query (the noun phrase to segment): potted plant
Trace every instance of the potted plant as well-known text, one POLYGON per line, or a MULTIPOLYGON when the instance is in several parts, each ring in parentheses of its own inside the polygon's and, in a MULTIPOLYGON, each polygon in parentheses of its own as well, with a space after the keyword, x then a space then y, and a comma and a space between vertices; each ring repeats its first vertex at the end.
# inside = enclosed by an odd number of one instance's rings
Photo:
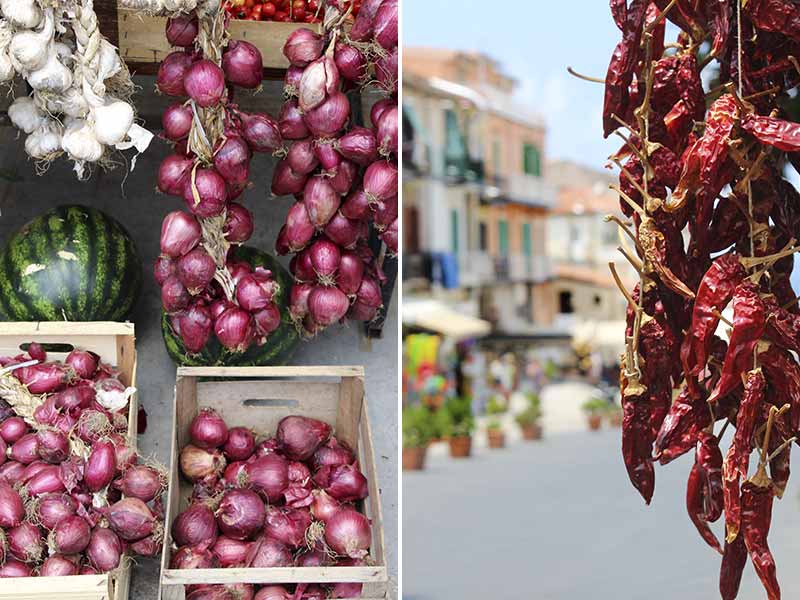
POLYGON ((431 439, 431 412, 427 407, 420 405, 406 407, 403 411, 402 419, 403 435, 403 451, 402 462, 404 470, 423 470, 427 447, 431 439))
POLYGON ((447 432, 451 458, 465 458, 471 455, 472 434, 474 429, 474 418, 472 410, 472 400, 468 397, 453 397, 447 401, 443 410, 448 417, 447 432))
POLYGON ((496 397, 492 397, 487 404, 486 413, 492 417, 487 424, 488 447, 496 449, 505 447, 505 435, 498 415, 505 413, 506 409, 505 405, 499 401, 496 397))
POLYGON ((608 406, 606 414, 607 419, 610 426, 618 428, 622 426, 623 418, 623 412, 621 406, 615 403, 608 406))
POLYGON ((599 430, 602 424, 603 415, 605 414, 608 409, 608 402, 600 398, 591 398, 585 402, 582 406, 583 411, 586 413, 589 430, 594 431, 599 430))
POLYGON ((522 431, 524 440, 539 440, 542 436, 542 428, 539 422, 541 415, 540 397, 535 393, 531 392, 526 395, 528 402, 528 407, 522 412, 518 414, 515 418, 522 431))

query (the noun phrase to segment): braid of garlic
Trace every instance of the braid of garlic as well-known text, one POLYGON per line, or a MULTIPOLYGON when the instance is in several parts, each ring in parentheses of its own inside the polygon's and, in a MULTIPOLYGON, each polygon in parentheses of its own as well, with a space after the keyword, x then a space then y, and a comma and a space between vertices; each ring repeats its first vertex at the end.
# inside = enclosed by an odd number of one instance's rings
POLYGON ((79 64, 75 75, 80 78, 83 91, 89 104, 95 106, 102 105, 106 90, 104 82, 99 76, 100 49, 103 38, 100 32, 96 14, 93 8, 93 0, 82 0, 80 4, 76 18, 73 22, 73 29, 75 33, 77 48, 76 52, 79 64))

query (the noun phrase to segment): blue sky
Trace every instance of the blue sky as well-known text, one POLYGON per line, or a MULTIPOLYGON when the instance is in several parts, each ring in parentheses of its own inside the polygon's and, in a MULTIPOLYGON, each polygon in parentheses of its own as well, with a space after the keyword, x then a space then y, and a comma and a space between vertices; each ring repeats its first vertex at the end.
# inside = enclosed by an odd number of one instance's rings
POLYGON ((601 0, 561 0, 553 3, 542 0, 513 0, 503 3, 472 0, 403 0, 403 41, 406 46, 426 46, 481 51, 498 60, 507 72, 519 80, 518 98, 545 117, 548 128, 546 152, 549 158, 565 158, 600 168, 618 144, 603 140, 601 120, 603 85, 577 80, 566 72, 567 65, 590 76, 604 77, 611 54, 621 34, 612 21, 607 1, 601 0))

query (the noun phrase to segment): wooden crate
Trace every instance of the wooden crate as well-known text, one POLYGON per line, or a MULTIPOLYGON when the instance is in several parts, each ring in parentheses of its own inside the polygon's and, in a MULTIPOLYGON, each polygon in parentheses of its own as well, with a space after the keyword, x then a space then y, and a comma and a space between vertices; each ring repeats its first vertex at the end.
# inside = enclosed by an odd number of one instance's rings
POLYGON ((307 567, 176 570, 168 568, 171 555, 170 527, 166 527, 162 560, 161 595, 162 600, 184 600, 186 585, 206 583, 234 583, 239 582, 269 584, 363 582, 362 600, 384 600, 387 592, 387 577, 380 497, 365 394, 363 367, 321 367, 216 367, 178 368, 175 393, 170 490, 167 508, 168 523, 172 523, 187 503, 192 487, 179 474, 178 451, 189 442, 188 425, 202 407, 212 407, 223 415, 229 426, 247 426, 264 435, 273 435, 279 421, 287 415, 299 415, 316 418, 332 425, 336 436, 354 448, 369 485, 369 496, 363 503, 364 512, 372 523, 372 537, 368 567, 307 567))
MULTIPOLYGON (((110 38, 119 47, 121 56, 132 71, 143 73, 154 72, 155 68, 167 54, 175 50, 168 43, 165 36, 166 18, 150 17, 133 10, 119 7, 116 14, 116 39, 110 38)), ((282 51, 283 45, 290 34, 297 29, 304 27, 319 31, 321 24, 292 23, 239 20, 231 20, 229 30, 232 38, 246 40, 257 46, 262 54, 265 72, 268 77, 282 77, 282 72, 290 66, 282 51)), ((114 27, 112 19, 107 27, 114 27)))
MULTIPOLYGON (((73 347, 90 350, 98 354, 102 360, 117 367, 121 371, 120 380, 127 386, 136 386, 136 357, 134 327, 133 323, 99 322, 0 322, 0 356, 16 355, 22 352, 22 345, 35 341, 43 344, 48 351, 48 358, 63 360, 73 347), (58 352, 47 348, 51 344, 65 345, 62 351, 58 352)), ((38 577, 7 579, 0 579, 0 599, 29 600, 44 600, 56 597, 60 600, 128 600, 131 566, 128 562, 125 567, 112 574, 71 576, 67 577, 38 577)), ((128 435, 132 446, 136 448, 138 407, 137 398, 136 393, 130 398, 128 435)))

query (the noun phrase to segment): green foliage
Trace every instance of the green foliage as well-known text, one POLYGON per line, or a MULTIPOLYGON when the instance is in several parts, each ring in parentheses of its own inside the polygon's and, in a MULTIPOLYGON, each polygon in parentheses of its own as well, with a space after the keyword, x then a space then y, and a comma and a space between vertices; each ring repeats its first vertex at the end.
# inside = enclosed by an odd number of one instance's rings
POLYGON ((500 421, 498 419, 494 418, 487 423, 487 429, 492 431, 496 431, 501 430, 502 426, 500 421))
POLYGON ((492 396, 489 400, 486 407, 486 415, 496 415, 503 414, 507 411, 507 407, 504 401, 497 396, 492 396))
POLYGON ((441 412, 446 414, 447 418, 447 429, 446 436, 451 437, 462 437, 471 436, 474 430, 475 424, 472 409, 472 400, 468 397, 453 397, 448 399, 441 412))
POLYGON ((558 367, 552 359, 548 359, 544 365, 543 370, 545 376, 549 379, 553 379, 557 377, 559 371, 558 367))
POLYGON ((426 447, 435 434, 435 428, 433 422, 433 414, 428 408, 422 405, 415 405, 404 408, 402 417, 403 437, 403 448, 419 448, 426 447))
POLYGON ((536 424, 541 417, 541 402, 537 393, 530 392, 525 395, 528 401, 528 407, 522 412, 516 415, 515 419, 519 426, 524 427, 530 425, 536 424))
POLYGON ((588 400, 581 406, 582 410, 588 413, 602 413, 608 411, 609 407, 609 403, 601 398, 593 397, 588 400))

